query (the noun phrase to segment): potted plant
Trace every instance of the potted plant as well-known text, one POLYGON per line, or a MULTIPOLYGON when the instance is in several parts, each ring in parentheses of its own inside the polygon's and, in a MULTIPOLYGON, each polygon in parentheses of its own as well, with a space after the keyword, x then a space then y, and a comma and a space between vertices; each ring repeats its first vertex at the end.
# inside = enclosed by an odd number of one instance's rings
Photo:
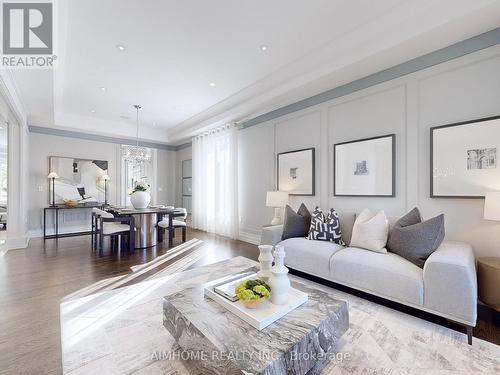
POLYGON ((130 195, 130 199, 131 203, 135 209, 142 209, 147 208, 149 204, 151 199, 150 190, 150 185, 143 181, 138 181, 130 195))
POLYGON ((243 282, 237 287, 235 291, 237 296, 247 308, 255 309, 261 306, 266 300, 270 298, 271 293, 271 289, 269 285, 263 280, 256 279, 254 280, 248 280, 243 282))

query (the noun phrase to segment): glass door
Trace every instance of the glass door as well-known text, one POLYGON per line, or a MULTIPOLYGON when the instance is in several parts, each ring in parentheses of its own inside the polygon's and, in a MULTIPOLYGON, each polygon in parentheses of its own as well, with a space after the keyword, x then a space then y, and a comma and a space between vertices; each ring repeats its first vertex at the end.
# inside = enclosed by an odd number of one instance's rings
POLYGON ((5 241, 7 227, 8 207, 8 124, 4 122, 5 123, 0 124, 0 243, 5 241))
POLYGON ((147 183, 151 186, 151 192, 153 192, 154 186, 154 179, 153 170, 154 160, 154 156, 149 162, 143 162, 139 164, 130 162, 123 158, 122 161, 122 178, 123 184, 122 201, 122 205, 127 206, 131 206, 130 195, 135 185, 139 181, 143 181, 147 183))
POLYGON ((183 160, 182 163, 182 206, 187 209, 188 214, 191 214, 192 202, 192 160, 190 159, 188 160, 183 160))

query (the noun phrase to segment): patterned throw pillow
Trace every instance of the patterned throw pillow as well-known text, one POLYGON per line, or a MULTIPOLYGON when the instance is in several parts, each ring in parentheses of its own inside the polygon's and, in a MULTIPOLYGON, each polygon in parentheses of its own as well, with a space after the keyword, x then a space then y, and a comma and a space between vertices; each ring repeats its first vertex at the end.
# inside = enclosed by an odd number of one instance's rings
POLYGON ((326 241, 333 242, 340 245, 346 245, 342 239, 339 215, 332 207, 326 216, 317 206, 312 214, 310 230, 309 231, 308 239, 313 240, 321 240, 326 241))

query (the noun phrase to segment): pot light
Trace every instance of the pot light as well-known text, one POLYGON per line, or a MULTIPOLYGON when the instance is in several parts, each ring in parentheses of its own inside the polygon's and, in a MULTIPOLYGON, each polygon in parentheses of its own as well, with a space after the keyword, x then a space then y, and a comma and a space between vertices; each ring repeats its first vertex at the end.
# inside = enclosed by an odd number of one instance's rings
POLYGON ((106 87, 99 87, 100 91, 105 92, 106 92, 106 87))
POLYGON ((260 48, 261 51, 267 51, 268 50, 268 46, 266 45, 261 45, 260 48))
POLYGON ((116 48, 120 51, 122 52, 126 50, 126 47, 124 45, 119 44, 115 46, 117 47, 116 48))
POLYGON ((95 109, 91 109, 90 112, 94 114, 95 112, 96 114, 96 110, 95 109))
POLYGON ((217 85, 213 82, 210 82, 209 85, 210 87, 214 87, 217 85))

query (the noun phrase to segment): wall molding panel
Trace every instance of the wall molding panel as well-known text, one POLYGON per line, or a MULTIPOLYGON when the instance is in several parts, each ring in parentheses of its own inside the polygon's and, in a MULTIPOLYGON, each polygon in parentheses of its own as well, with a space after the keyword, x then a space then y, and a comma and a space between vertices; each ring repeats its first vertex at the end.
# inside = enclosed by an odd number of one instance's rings
MULTIPOLYGON (((388 216, 398 217, 416 206, 420 208, 424 217, 429 218, 444 212, 445 216, 447 239, 471 243, 477 256, 500 256, 500 252, 495 240, 500 229, 500 223, 483 221, 483 201, 466 199, 442 199, 429 197, 429 129, 433 126, 491 116, 500 115, 498 100, 500 96, 500 76, 497 71, 500 64, 500 34, 498 30, 461 45, 469 51, 456 58, 389 80, 304 108, 283 113, 279 116, 245 126, 240 132, 240 158, 245 161, 240 171, 240 216, 246 232, 257 232, 270 221, 273 212, 265 206, 265 191, 273 190, 276 178, 274 168, 277 152, 316 146, 316 197, 290 197, 290 205, 296 210, 303 201, 311 209, 318 205, 325 209, 333 207, 342 212, 359 212, 366 207, 374 211, 384 209, 388 216), (397 190, 395 198, 347 197, 333 197, 333 144, 340 142, 380 135, 396 133, 397 190), (473 51, 475 43, 484 42, 485 37, 493 46, 473 51), (259 164, 256 168, 250 165, 250 160, 259 164)), ((446 51, 457 53, 458 45, 446 51)))

